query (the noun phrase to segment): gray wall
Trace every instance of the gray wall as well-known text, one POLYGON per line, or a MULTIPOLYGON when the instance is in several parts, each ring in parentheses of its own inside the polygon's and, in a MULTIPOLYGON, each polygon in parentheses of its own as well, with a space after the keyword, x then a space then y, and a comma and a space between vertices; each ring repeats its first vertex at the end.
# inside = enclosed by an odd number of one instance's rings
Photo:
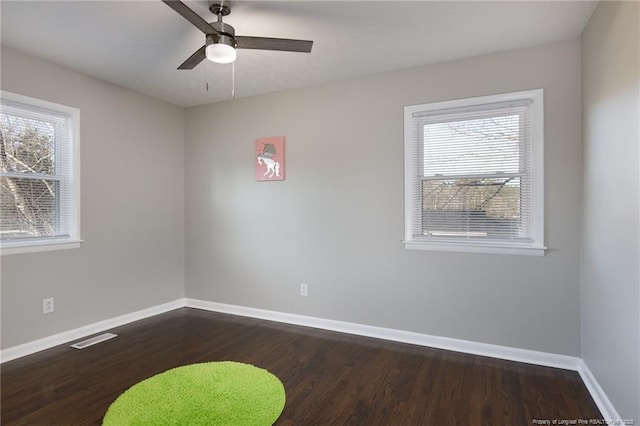
POLYGON ((184 297, 184 115, 182 109, 3 47, 2 51, 1 88, 5 90, 79 108, 81 116, 82 236, 85 241, 79 249, 29 254, 2 256, 1 283, 2 349, 184 297), (55 297, 55 313, 42 315, 42 299, 46 297, 55 297))
POLYGON ((185 114, 186 136, 186 295, 193 298, 542 351, 580 356, 579 226, 581 182, 581 100, 579 39, 549 45, 429 66, 309 88, 187 109, 185 114), (407 105, 530 89, 545 88, 545 162, 546 242, 550 249, 545 257, 408 251, 403 248, 403 106, 407 105), (286 136, 286 182, 254 182, 253 144, 256 137, 286 136), (298 296, 300 282, 309 283, 309 297, 298 296))
POLYGON ((640 18, 640 4, 636 2, 601 2, 582 35, 582 47, 584 118, 584 189, 582 265, 582 357, 622 417, 640 421, 640 185, 640 18))

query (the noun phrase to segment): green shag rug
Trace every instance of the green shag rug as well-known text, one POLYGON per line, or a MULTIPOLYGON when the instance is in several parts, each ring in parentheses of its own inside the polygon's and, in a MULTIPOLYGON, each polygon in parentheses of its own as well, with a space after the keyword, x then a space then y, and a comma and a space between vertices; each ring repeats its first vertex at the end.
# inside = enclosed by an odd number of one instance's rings
POLYGON ((278 419, 285 405, 285 391, 283 385, 278 378, 266 370, 251 365, 235 362, 226 361, 194 364, 175 368, 142 381, 125 391, 109 408, 103 420, 103 426, 139 425, 144 426, 159 425, 258 426, 270 426, 278 419))

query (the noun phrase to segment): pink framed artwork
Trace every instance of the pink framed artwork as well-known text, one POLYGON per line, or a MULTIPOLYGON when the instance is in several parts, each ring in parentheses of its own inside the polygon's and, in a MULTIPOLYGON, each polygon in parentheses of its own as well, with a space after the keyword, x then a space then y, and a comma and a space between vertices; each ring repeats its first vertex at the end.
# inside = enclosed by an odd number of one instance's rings
POLYGON ((284 154, 285 136, 274 137, 260 138, 255 140, 255 175, 256 181, 276 181, 285 179, 285 158, 284 154))

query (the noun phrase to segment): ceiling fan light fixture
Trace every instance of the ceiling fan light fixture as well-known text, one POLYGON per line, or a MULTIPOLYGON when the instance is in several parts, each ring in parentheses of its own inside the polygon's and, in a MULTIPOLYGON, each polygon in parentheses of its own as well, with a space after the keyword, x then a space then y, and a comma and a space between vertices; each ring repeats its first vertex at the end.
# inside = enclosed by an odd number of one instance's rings
POLYGON ((234 48, 232 39, 226 36, 221 36, 217 42, 207 45, 206 50, 206 58, 213 62, 222 64, 226 64, 231 63, 235 61, 237 57, 237 53, 235 48, 234 48))

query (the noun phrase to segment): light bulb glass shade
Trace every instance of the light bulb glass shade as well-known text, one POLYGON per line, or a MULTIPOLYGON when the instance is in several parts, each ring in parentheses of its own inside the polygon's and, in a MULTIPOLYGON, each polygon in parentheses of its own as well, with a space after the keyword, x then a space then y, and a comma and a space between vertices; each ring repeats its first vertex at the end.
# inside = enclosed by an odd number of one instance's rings
POLYGON ((213 44, 209 44, 206 48, 206 55, 207 59, 217 63, 226 64, 231 63, 235 61, 237 56, 235 48, 227 44, 221 43, 215 43, 213 44))

